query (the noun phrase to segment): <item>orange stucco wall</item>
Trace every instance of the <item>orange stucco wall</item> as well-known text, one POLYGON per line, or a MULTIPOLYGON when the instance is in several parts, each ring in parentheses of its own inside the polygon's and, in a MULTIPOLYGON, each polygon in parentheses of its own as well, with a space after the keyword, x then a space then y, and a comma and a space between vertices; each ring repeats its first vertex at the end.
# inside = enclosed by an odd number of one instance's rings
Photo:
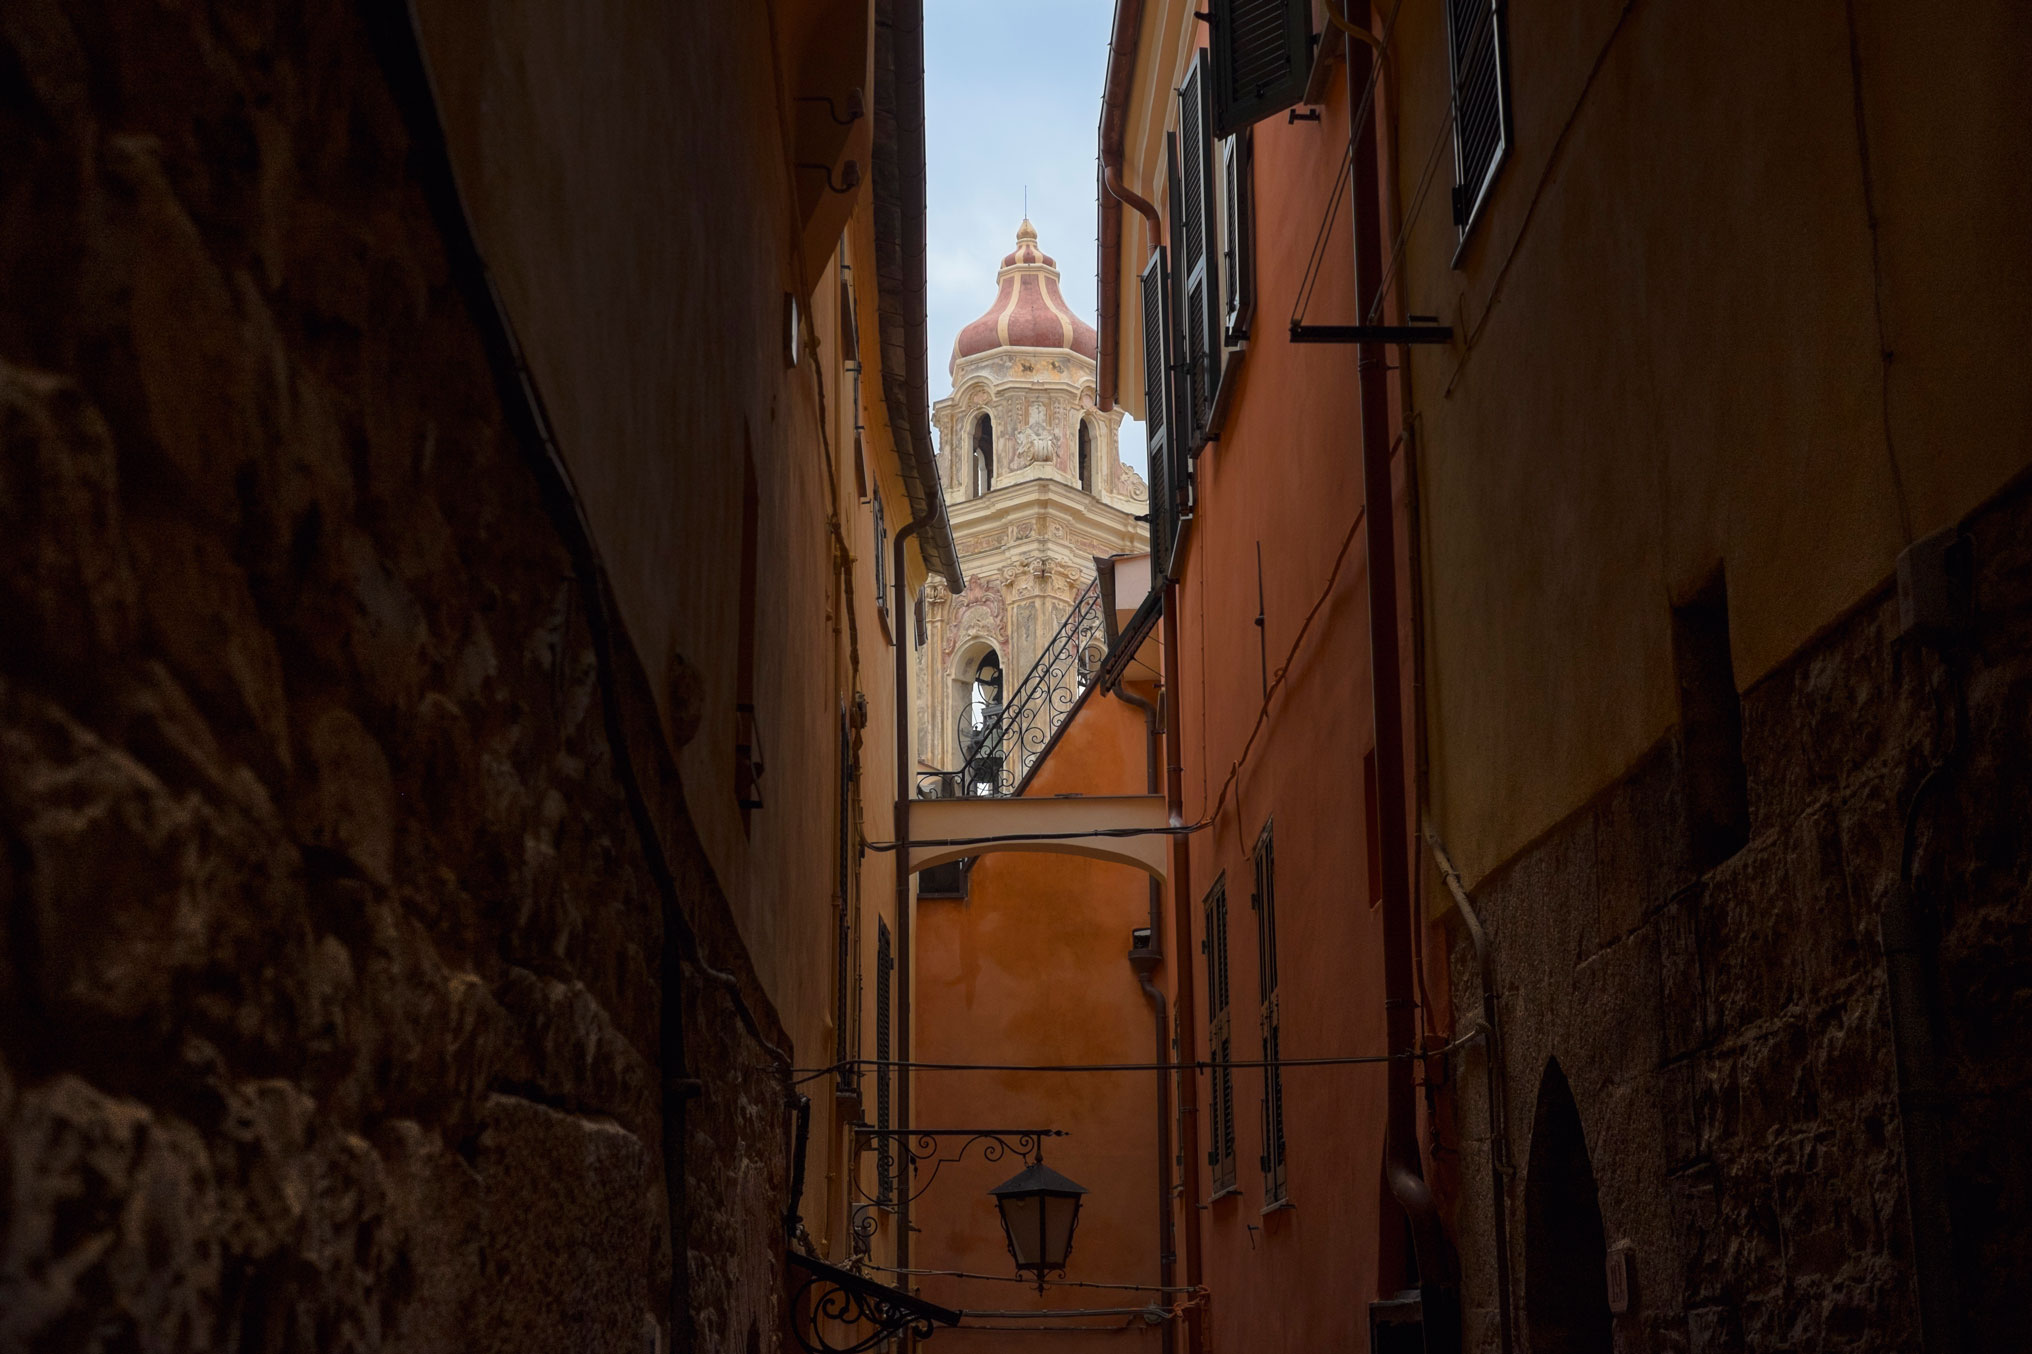
MULTIPOLYGON (((1180 687, 1174 698, 1183 737, 1183 820, 1210 822, 1189 840, 1191 935, 1165 937, 1167 991, 1176 992, 1186 961, 1197 993, 1196 1052, 1206 1058, 1209 1032, 1203 901, 1219 879, 1227 888, 1230 1057, 1243 1062, 1264 1057, 1253 855, 1267 824, 1274 827, 1280 1053, 1287 1059, 1380 1054, 1385 1048, 1382 927, 1369 882, 1370 827, 1362 766, 1373 745, 1359 409, 1353 348, 1291 345, 1286 332, 1347 143, 1348 91, 1338 70, 1318 123, 1271 119, 1254 127, 1258 312, 1220 437, 1198 460, 1195 516, 1179 581, 1180 687), (1244 760, 1270 681, 1289 669, 1244 760)), ((1234 1070, 1235 1184, 1217 1193, 1204 1150, 1211 1145, 1210 1079, 1196 1078, 1201 1158, 1188 1163, 1207 1206, 1181 1223, 1200 1227, 1211 1348, 1349 1348, 1367 1300, 1395 1291, 1401 1282, 1402 1214, 1381 1183, 1387 1085, 1381 1065, 1284 1068, 1285 1199, 1271 1199, 1265 1179, 1264 1072, 1234 1070)), ((1349 207, 1341 201, 1303 319, 1318 325, 1355 321, 1349 207)), ((1427 931, 1429 1013, 1438 1022, 1447 1008, 1439 933, 1427 931)), ((1399 589, 1405 692, 1412 690, 1408 594, 1400 524, 1399 589)), ((1404 464, 1398 457, 1393 511, 1404 521, 1404 464)), ((1150 90, 1139 72, 1139 98, 1167 98, 1168 89, 1150 90)), ((1151 181, 1147 163, 1130 178, 1151 181)))
MULTIPOLYGON (((1066 855, 1004 854, 978 858, 965 901, 921 901, 918 913, 917 1056, 920 1060, 1044 1064, 1151 1061, 1154 1051, 1153 1012, 1126 958, 1132 929, 1148 924, 1149 877, 1130 867, 1066 855)), ((1056 1128, 1069 1134, 1045 1143, 1046 1163, 1088 1188, 1066 1278, 1084 1282, 1153 1285, 1158 1281, 1155 1073, 919 1073, 915 1120, 920 1127, 1056 1128)), ((965 1160, 946 1167, 916 1205, 918 1268, 1007 1276, 1015 1273, 988 1190, 1021 1169, 1013 1158, 984 1163, 977 1147, 965 1160)), ((1027 793, 1141 793, 1146 789, 1145 724, 1141 711, 1096 691, 1077 708, 1027 793)), ((1013 1282, 926 1276, 921 1291, 935 1301, 968 1309, 1125 1308, 1152 1302, 1155 1293, 1053 1285, 1045 1295, 1013 1282)), ((1052 1349, 1156 1350, 1158 1330, 1135 1317, 1069 1317, 1063 1324, 1110 1328, 1049 1336, 1052 1349)), ((1019 1322, 970 1317, 967 1325, 938 1337, 948 1354, 1035 1349, 1039 1336, 989 1327, 1019 1322)))

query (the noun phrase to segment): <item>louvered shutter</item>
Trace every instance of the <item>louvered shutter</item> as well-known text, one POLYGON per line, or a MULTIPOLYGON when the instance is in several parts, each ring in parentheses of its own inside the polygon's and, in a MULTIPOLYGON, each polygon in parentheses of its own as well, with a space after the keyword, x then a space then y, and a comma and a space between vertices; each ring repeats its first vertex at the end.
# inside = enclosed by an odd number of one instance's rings
POLYGON ((1142 276, 1142 313, 1150 530, 1153 564, 1159 577, 1169 577, 1177 535, 1178 509, 1172 450, 1173 438, 1169 332, 1171 319, 1169 284, 1162 250, 1153 250, 1142 276))
POLYGON ((1456 175, 1452 206, 1455 225, 1463 236, 1471 225, 1506 154, 1511 134, 1506 85, 1505 41, 1502 0, 1447 0, 1450 64, 1453 98, 1456 175))
POLYGON ((1183 232, 1174 235, 1179 251, 1181 326, 1186 402, 1191 415, 1191 437, 1185 441, 1188 451, 1196 454, 1208 435, 1223 353, 1218 269, 1220 221, 1214 175, 1213 140, 1207 126, 1207 57, 1202 49, 1179 92, 1179 166, 1181 197, 1177 208, 1183 232))
POLYGON ((1303 97, 1310 72, 1312 49, 1312 0, 1209 0, 1212 95, 1212 136, 1221 137, 1296 105, 1303 97))
POLYGON ((1253 207, 1253 134, 1245 129, 1222 142, 1223 215, 1224 229, 1222 242, 1224 294, 1223 318, 1228 346, 1237 346, 1247 339, 1254 308, 1253 207))

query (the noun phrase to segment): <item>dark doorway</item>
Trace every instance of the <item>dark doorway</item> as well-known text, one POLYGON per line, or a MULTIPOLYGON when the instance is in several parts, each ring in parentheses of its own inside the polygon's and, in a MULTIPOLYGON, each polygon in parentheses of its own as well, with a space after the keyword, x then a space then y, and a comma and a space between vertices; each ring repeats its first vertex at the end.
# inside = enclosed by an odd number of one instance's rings
POLYGON ((1568 1082, 1556 1059, 1548 1063, 1538 1096, 1525 1190, 1526 1233, 1525 1298, 1530 1354, 1612 1354, 1611 1316, 1608 1304, 1605 1235, 1597 1189, 1580 1117, 1568 1082))

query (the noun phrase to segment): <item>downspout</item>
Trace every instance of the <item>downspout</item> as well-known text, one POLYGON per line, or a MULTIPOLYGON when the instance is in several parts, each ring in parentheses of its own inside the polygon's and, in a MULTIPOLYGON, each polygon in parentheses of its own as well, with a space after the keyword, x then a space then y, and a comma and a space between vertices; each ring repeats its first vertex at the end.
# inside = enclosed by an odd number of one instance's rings
MULTIPOLYGON (((1163 614, 1167 808, 1171 826, 1183 826, 1183 748, 1182 685, 1178 626, 1179 590, 1176 581, 1166 583, 1163 614)), ((1197 1291, 1203 1284, 1197 1088, 1182 1081, 1178 1105, 1185 1265, 1187 1286, 1197 1291)), ((1192 898, 1189 837, 1175 834, 1171 849, 1174 949, 1189 953, 1192 930, 1192 898)), ((1178 1038, 1177 1065, 1190 1069, 1197 1061, 1194 968, 1182 952, 1173 967, 1178 1038)), ((1187 1354, 1204 1354, 1206 1346, 1202 1305, 1195 1303, 1186 1307, 1187 1354)))
MULTIPOLYGON (((1151 975, 1163 958, 1160 946, 1161 887, 1155 878, 1149 880, 1148 917, 1150 944, 1145 952, 1131 952, 1131 962, 1140 985, 1153 1010, 1156 1077, 1157 1217, 1159 1284, 1167 1292, 1175 1287, 1176 1247, 1172 1203, 1170 1105, 1169 1075, 1163 1068, 1169 1061, 1167 1005, 1163 992, 1153 983, 1151 975)), ((1146 724, 1146 791, 1156 793, 1159 788, 1158 753, 1158 716, 1156 706, 1117 683, 1112 694, 1143 711, 1146 724)), ((1164 1354, 1172 1354, 1176 1346, 1175 1322, 1165 1322, 1161 1338, 1164 1354)))
POLYGON ((1116 0, 1099 130, 1100 190, 1097 194, 1097 331, 1100 359, 1097 364, 1096 406, 1103 412, 1114 409, 1118 378, 1119 310, 1122 203, 1127 202, 1150 221, 1152 242, 1163 241, 1161 218, 1152 204, 1126 187, 1121 177, 1129 98, 1137 61, 1145 0, 1116 0))
MULTIPOLYGON (((895 795, 892 838, 898 845, 895 863, 895 897, 898 961, 896 1062, 908 1065, 913 1053, 911 1002, 914 975, 913 916, 909 862, 910 820, 910 698, 908 681, 909 619, 905 566, 907 542, 934 518, 919 516, 900 529, 892 542, 894 603, 892 608, 895 679, 895 795)), ((910 1269, 911 1200, 908 1186, 897 1190, 896 1266, 900 1272, 910 1269)), ((912 1125, 911 1077, 903 1071, 896 1079, 897 1128, 907 1133, 912 1125)))
MULTIPOLYGON (((1399 630, 1398 588, 1385 346, 1364 342, 1357 353, 1369 614, 1372 712, 1377 787, 1383 923, 1387 1073, 1386 1179, 1409 1224, 1418 1270, 1426 1351, 1458 1351, 1460 1339, 1455 1257, 1422 1166, 1418 1143, 1414 1061, 1416 1049, 1409 848, 1399 630)), ((1348 44, 1352 213, 1357 314, 1369 315, 1382 278, 1382 224, 1377 140, 1356 121, 1374 62, 1373 48, 1361 42, 1348 44)))

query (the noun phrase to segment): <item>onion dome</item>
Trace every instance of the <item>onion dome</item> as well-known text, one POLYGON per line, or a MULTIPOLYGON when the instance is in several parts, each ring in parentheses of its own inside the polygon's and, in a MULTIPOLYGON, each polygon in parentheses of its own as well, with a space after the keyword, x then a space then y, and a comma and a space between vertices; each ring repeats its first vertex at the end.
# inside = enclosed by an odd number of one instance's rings
POLYGON ((1026 218, 1018 228, 1016 249, 1004 257, 998 275, 998 294, 989 311, 960 330, 954 346, 953 362, 1001 347, 1066 348, 1092 360, 1097 357, 1097 337, 1093 328, 1074 315, 1062 296, 1056 261, 1037 247, 1037 231, 1026 218))

